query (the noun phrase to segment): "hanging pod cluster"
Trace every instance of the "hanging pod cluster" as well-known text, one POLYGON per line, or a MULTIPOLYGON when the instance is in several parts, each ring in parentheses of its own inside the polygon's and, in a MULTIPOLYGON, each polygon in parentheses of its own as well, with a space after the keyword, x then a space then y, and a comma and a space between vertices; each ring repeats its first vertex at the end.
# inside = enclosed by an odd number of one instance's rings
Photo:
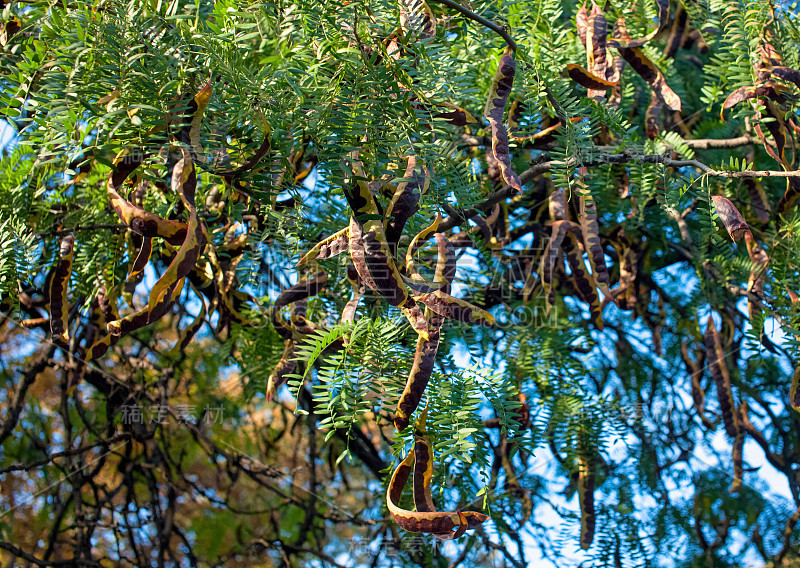
MULTIPOLYGON (((408 157, 403 180, 394 187, 390 201, 383 214, 359 161, 354 155, 349 164, 353 173, 343 190, 352 214, 348 227, 323 240, 309 250, 298 262, 298 267, 319 266, 318 262, 349 251, 348 277, 354 293, 342 312, 342 321, 353 321, 359 304, 368 289, 402 312, 418 335, 413 364, 396 408, 394 423, 398 430, 406 429, 420 402, 433 371, 440 340, 440 330, 445 318, 477 325, 491 325, 495 322, 491 314, 468 302, 450 295, 450 287, 456 273, 455 250, 448 238, 437 230, 441 220, 440 216, 412 238, 405 254, 405 263, 399 263, 396 251, 407 220, 419 209, 420 198, 427 192, 431 173, 412 156, 408 157), (436 262, 433 280, 428 280, 420 274, 414 259, 415 253, 431 238, 436 242, 436 262)), ((425 436, 415 443, 428 450, 410 454, 394 473, 387 498, 392 515, 401 527, 411 531, 433 533, 442 538, 459 536, 468 528, 474 528, 487 517, 478 513, 439 513, 424 499, 418 502, 416 512, 399 510, 399 495, 409 475, 416 454, 415 489, 420 468, 432 469, 432 453, 429 440, 425 436), (457 528, 452 535, 447 532, 457 528)), ((282 320, 276 310, 273 320, 276 326, 295 333, 291 337, 287 334, 287 351, 270 379, 267 396, 271 397, 283 382, 291 361, 291 343, 297 340, 297 330, 282 320)), ((275 304, 275 310, 318 293, 326 275, 321 273, 283 292, 275 304)), ((430 496, 430 472, 419 480, 430 496)))
MULTIPOLYGON (((166 219, 146 210, 141 204, 150 184, 143 176, 133 180, 131 193, 123 190, 133 174, 151 157, 142 150, 122 150, 115 157, 106 184, 107 196, 112 209, 127 230, 125 240, 129 243, 130 261, 127 278, 111 287, 100 281, 89 312, 87 331, 83 336, 85 347, 76 345, 81 363, 70 378, 69 387, 74 388, 79 382, 85 369, 84 364, 101 357, 123 337, 158 320, 168 313, 187 284, 196 292, 201 301, 201 310, 192 322, 181 330, 178 342, 171 354, 177 356, 188 344, 206 320, 208 304, 220 314, 220 327, 232 321, 242 324, 252 323, 241 310, 254 299, 236 288, 234 272, 236 263, 246 249, 246 234, 238 234, 229 223, 220 229, 226 233, 221 246, 209 246, 211 238, 196 205, 197 172, 195 164, 206 161, 200 141, 200 127, 213 90, 209 80, 179 109, 176 102, 164 125, 151 130, 150 136, 169 128, 171 141, 161 154, 168 155, 169 184, 162 183, 159 189, 176 195, 188 220, 166 219), (146 304, 138 308, 134 305, 134 293, 152 256, 155 238, 163 241, 159 257, 168 266, 150 289, 146 304), (119 314, 119 299, 124 299, 131 309, 128 313, 119 314)), ((58 261, 48 276, 47 283, 51 330, 54 340, 65 346, 69 340, 68 287, 76 238, 71 234, 62 239, 58 261)), ((269 128, 264 121, 265 141, 253 157, 234 171, 218 173, 230 186, 238 175, 253 168, 269 147, 269 128)), ((91 170, 91 152, 87 152, 76 183, 86 178, 91 170)), ((110 106, 119 96, 113 93, 104 99, 110 106)))
MULTIPOLYGON (((765 150, 785 171, 793 171, 797 169, 797 146, 796 135, 800 133, 800 128, 796 119, 790 111, 793 97, 792 89, 800 89, 800 71, 784 66, 782 58, 770 42, 769 30, 757 47, 758 58, 752 66, 758 81, 755 85, 740 87, 729 94, 723 104, 721 115, 724 120, 724 111, 748 100, 754 111, 755 122, 753 128, 765 150), (771 136, 771 141, 765 135, 762 124, 771 136)), ((800 198, 800 177, 788 177, 785 193, 777 206, 777 213, 782 214, 800 198)), ((750 192, 760 211, 769 212, 770 208, 763 190, 750 192)), ((752 182, 753 189, 758 189, 756 183, 752 182)))
POLYGON ((578 183, 580 207, 580 223, 569 220, 569 210, 566 192, 562 189, 555 190, 549 196, 549 206, 551 235, 543 251, 539 265, 539 277, 537 281, 532 265, 523 290, 523 299, 527 302, 539 282, 546 301, 546 307, 548 314, 555 303, 554 285, 556 278, 569 279, 570 285, 576 296, 589 305, 592 322, 598 329, 603 330, 602 310, 606 303, 601 301, 597 291, 599 287, 608 302, 613 302, 615 297, 625 291, 625 284, 621 278, 619 287, 614 290, 609 290, 609 275, 605 260, 605 255, 600 239, 596 205, 581 176, 578 183), (587 268, 582 256, 584 252, 589 254, 591 273, 587 268), (564 269, 564 256, 571 272, 569 277, 564 269))
POLYGON ((642 38, 631 38, 627 30, 625 18, 621 17, 616 20, 610 34, 608 20, 599 6, 594 1, 590 12, 582 5, 576 16, 577 32, 587 52, 587 65, 568 64, 567 74, 578 84, 588 89, 588 96, 598 102, 615 107, 621 103, 620 79, 626 62, 652 89, 651 103, 647 110, 647 135, 653 139, 658 132, 658 117, 663 106, 675 111, 681 111, 681 100, 669 86, 662 72, 643 52, 642 47, 665 30, 669 23, 669 0, 657 0, 658 14, 658 23, 655 29, 642 38), (608 48, 616 49, 618 56, 611 58, 608 48), (607 98, 606 93, 610 88, 612 95, 607 98))

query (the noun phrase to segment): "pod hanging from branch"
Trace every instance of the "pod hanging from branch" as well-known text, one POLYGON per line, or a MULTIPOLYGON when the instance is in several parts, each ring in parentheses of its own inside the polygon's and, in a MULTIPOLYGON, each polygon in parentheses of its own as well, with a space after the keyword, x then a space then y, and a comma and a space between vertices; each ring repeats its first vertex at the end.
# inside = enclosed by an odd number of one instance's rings
POLYGON ((173 169, 172 176, 172 190, 178 194, 189 214, 189 222, 185 238, 176 255, 166 270, 152 288, 149 297, 149 303, 152 305, 157 302, 163 291, 173 286, 178 280, 182 280, 192 269, 196 264, 206 244, 205 234, 195 204, 195 193, 197 180, 194 165, 189 151, 182 147, 182 159, 177 162, 173 169))
POLYGON ((268 378, 266 390, 266 402, 272 401, 278 389, 288 381, 288 375, 296 373, 298 362, 295 358, 295 342, 288 338, 284 343, 284 350, 280 360, 273 371, 268 378))
POLYGON ((585 186, 580 196, 580 204, 581 214, 580 223, 584 246, 589 258, 595 283, 607 299, 612 297, 609 289, 609 275, 605 260, 605 254, 600 239, 596 203, 585 186))
POLYGON ((53 341, 65 346, 69 341, 68 316, 68 286, 72 270, 74 249, 74 237, 71 233, 61 239, 58 261, 53 272, 49 290, 50 304, 50 327, 53 341))
POLYGON ((706 332, 704 337, 711 375, 716 384, 720 408, 726 432, 731 438, 735 438, 740 428, 738 417, 732 391, 730 377, 725 359, 725 355, 720 335, 715 326, 713 319, 709 314, 706 332))
POLYGON ((393 249, 396 247, 408 219, 418 211, 420 198, 427 192, 430 182, 430 174, 424 166, 418 168, 416 156, 409 156, 407 165, 404 175, 404 181, 399 182, 385 213, 384 227, 387 241, 393 249))
POLYGON ((515 71, 515 61, 511 47, 507 47, 500 59, 495 77, 492 84, 484 111, 484 115, 489 122, 492 130, 492 152, 500 167, 505 182, 510 186, 521 192, 522 188, 521 180, 512 167, 510 154, 508 133, 503 122, 503 117, 506 104, 513 86, 515 71))
POLYGON ((311 260, 323 260, 334 257, 349 249, 349 226, 320 241, 313 247, 297 262, 296 267, 301 267, 311 260))
MULTIPOLYGON (((394 423, 397 430, 401 431, 406 428, 413 413, 418 406, 425 389, 431 377, 440 340, 440 328, 443 322, 443 317, 426 308, 424 316, 416 305, 410 310, 420 312, 416 317, 407 316, 411 322, 417 321, 424 326, 424 330, 417 329, 419 335, 416 347, 414 361, 403 391, 399 400, 395 414, 394 423)), ((455 275, 456 266, 454 252, 446 237, 440 233, 436 233, 437 245, 437 261, 435 270, 434 283, 443 284, 444 291, 449 291, 449 286, 455 275)))
MULTIPOLYGON (((674 91, 670 88, 661 72, 645 54, 640 47, 624 47, 620 45, 618 48, 620 54, 625 60, 642 78, 647 83, 670 110, 677 111, 681 111, 681 100, 674 91)), ((627 36, 625 29, 624 18, 620 18, 617 23, 617 26, 623 36, 627 36)))
POLYGON ((726 229, 734 242, 738 241, 741 237, 750 232, 748 225, 738 210, 729 199, 721 196, 713 195, 712 199, 715 209, 719 217, 723 222, 726 229))
POLYGON ((581 427, 578 438, 578 493, 581 515, 580 545, 582 549, 587 550, 591 547, 594 537, 596 520, 594 504, 594 495, 596 474, 594 464, 583 429, 581 427))
POLYGON ((415 509, 419 512, 435 512, 436 508, 432 498, 431 485, 433 473, 433 451, 429 436, 426 433, 427 407, 421 413, 415 424, 414 431, 414 443, 413 450, 415 460, 413 474, 413 492, 415 509))
MULTIPOLYGON (((349 244, 352 261, 359 275, 366 285, 386 299, 393 306, 405 305, 409 299, 408 290, 396 265, 383 228, 383 216, 380 212, 370 189, 363 177, 358 177, 345 187, 345 196, 353 212, 349 230, 349 244)), ((355 163, 356 176, 360 174, 360 167, 355 163)))
MULTIPOLYGON (((415 453, 413 449, 394 471, 386 495, 387 506, 394 521, 403 529, 410 532, 430 533, 443 540, 460 537, 466 530, 476 528, 488 519, 487 515, 473 511, 464 511, 443 512, 433 511, 411 511, 400 508, 400 498, 410 476, 415 462, 415 453)), ((422 503, 424 509, 432 505, 432 499, 429 503, 425 498, 423 489, 422 503)), ((433 463, 431 453, 429 463, 433 463)), ((423 447, 421 451, 428 451, 423 447)), ((427 464, 423 467, 427 469, 427 464)))
POLYGON ((427 330, 428 340, 421 336, 418 337, 413 364, 403 392, 400 398, 395 412, 394 423, 396 429, 401 432, 408 426, 411 416, 416 409, 426 388, 431 376, 434 367, 436 355, 440 339, 440 332, 438 328, 429 325, 427 330))
POLYGON ((572 279, 582 300, 589 304, 592 321, 599 330, 603 330, 602 310, 598 295, 596 290, 597 286, 593 277, 586 268, 579 245, 580 232, 572 231, 568 231, 562 243, 562 247, 572 272, 572 279))

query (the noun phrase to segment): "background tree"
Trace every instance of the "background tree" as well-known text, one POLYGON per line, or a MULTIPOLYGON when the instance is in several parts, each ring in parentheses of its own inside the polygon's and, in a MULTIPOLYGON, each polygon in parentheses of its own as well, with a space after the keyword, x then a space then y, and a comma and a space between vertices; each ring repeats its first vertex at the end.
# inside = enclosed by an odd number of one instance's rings
POLYGON ((800 55, 797 6, 727 0, 592 5, 573 2, 249 2, 3 2, 0 110, 16 133, 0 164, 0 273, 2 381, 0 557, 7 566, 501 565, 520 566, 543 556, 557 563, 629 566, 668 561, 679 565, 788 564, 796 560, 800 496, 798 321, 800 230, 796 147, 800 55))

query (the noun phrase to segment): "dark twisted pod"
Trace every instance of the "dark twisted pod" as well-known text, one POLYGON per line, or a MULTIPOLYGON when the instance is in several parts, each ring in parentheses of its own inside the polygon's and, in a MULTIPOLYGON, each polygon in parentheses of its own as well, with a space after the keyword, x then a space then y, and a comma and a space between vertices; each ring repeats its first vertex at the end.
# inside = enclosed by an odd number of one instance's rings
POLYGON ((74 236, 70 234, 62 238, 60 246, 59 259, 55 267, 49 289, 50 303, 50 327, 53 341, 65 346, 69 341, 68 318, 68 286, 73 264, 74 244, 74 236))
POLYGON ((711 375, 716 384, 720 408, 726 432, 731 438, 735 438, 740 428, 739 422, 731 386, 731 380, 725 359, 725 355, 720 334, 717 330, 712 317, 709 315, 706 332, 704 337, 711 375))

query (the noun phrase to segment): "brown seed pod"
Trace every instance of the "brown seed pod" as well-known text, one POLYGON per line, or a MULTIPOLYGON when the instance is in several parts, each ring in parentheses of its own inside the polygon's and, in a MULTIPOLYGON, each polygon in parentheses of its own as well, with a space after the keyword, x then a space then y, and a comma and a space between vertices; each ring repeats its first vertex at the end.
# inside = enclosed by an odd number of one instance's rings
POLYGON ((65 346, 69 341, 68 318, 68 287, 72 269, 74 249, 74 237, 71 233, 61 239, 59 259, 54 269, 49 291, 50 303, 50 327, 53 341, 65 346))
POLYGON ((485 108, 484 115, 489 122, 492 130, 492 152, 499 165, 504 179, 507 184, 521 192, 522 188, 520 177, 514 172, 511 162, 508 133, 503 122, 504 109, 513 86, 515 71, 515 62, 512 50, 508 46, 500 59, 495 77, 494 77, 485 108))
POLYGON ((720 335, 711 316, 709 316, 705 336, 706 351, 711 374, 716 384, 720 408, 726 432, 731 438, 735 438, 739 430, 739 422, 732 391, 730 377, 725 359, 725 355, 720 335))
POLYGON ((722 220, 725 227, 734 242, 738 240, 747 233, 751 232, 748 225, 738 210, 731 201, 724 197, 713 195, 712 199, 715 209, 720 219, 722 220))

